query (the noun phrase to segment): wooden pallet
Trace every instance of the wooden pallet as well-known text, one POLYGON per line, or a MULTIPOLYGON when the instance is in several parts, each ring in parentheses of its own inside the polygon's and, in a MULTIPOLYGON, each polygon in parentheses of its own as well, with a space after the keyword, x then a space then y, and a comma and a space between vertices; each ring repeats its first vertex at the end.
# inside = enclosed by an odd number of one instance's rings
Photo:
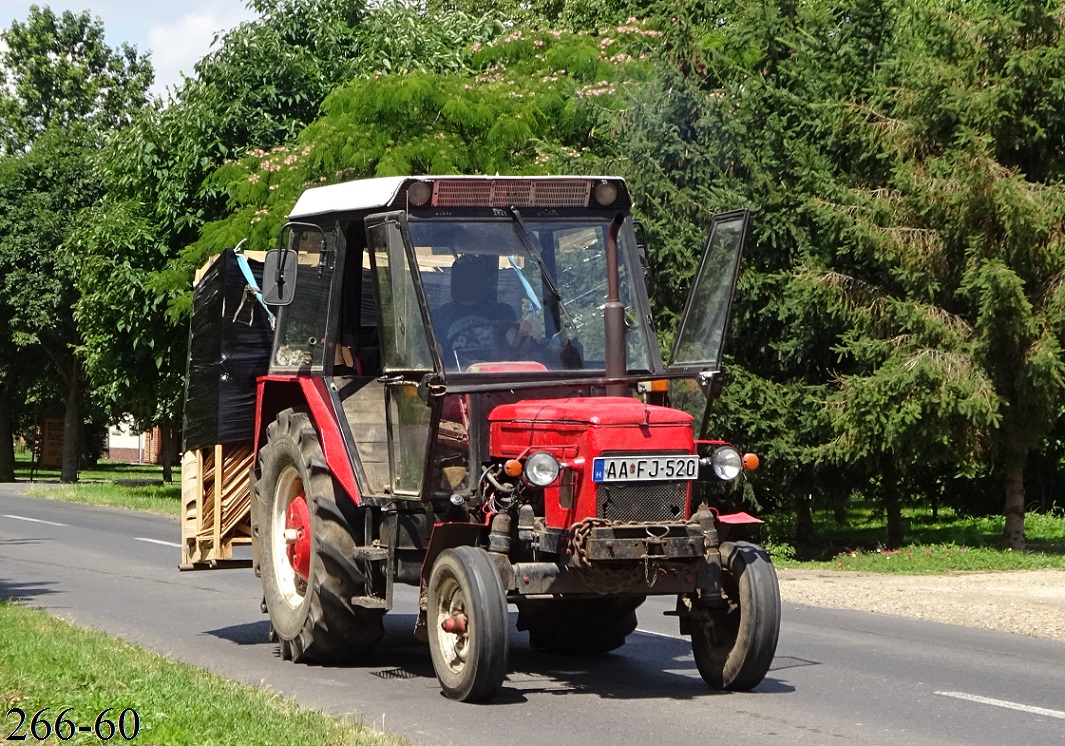
POLYGON ((251 544, 251 509, 250 470, 254 464, 255 452, 252 443, 230 445, 217 445, 185 452, 182 463, 182 570, 209 569, 234 566, 251 566, 251 560, 233 559, 233 546, 251 544))

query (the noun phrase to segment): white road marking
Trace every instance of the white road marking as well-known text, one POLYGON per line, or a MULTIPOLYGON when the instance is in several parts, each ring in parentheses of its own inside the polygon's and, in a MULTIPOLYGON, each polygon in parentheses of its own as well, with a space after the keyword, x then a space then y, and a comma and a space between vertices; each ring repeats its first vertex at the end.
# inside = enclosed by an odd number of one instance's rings
POLYGON ((960 692, 946 692, 938 691, 934 694, 1010 709, 1033 714, 1065 720, 1065 712, 1001 700, 960 692))
POLYGON ((64 527, 68 525, 66 524, 38 519, 15 515, 7 514, 3 514, 2 517, 25 521, 56 526, 64 527))
POLYGON ((165 541, 148 538, 135 537, 135 540, 143 542, 161 545, 170 547, 181 548, 182 544, 165 541))
POLYGON ((635 630, 640 633, 671 639, 683 639, 681 636, 649 630, 638 628, 635 630))

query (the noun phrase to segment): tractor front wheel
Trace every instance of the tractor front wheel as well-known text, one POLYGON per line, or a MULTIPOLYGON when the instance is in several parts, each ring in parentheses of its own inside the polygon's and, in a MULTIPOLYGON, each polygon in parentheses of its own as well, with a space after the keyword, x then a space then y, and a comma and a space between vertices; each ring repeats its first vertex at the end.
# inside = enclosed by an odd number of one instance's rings
POLYGON ((487 552, 482 549, 469 546, 461 546, 443 551, 435 562, 429 579, 427 619, 431 657, 440 685, 447 696, 460 701, 475 702, 487 700, 497 692, 507 672, 509 622, 505 595, 498 572, 487 552))
POLYGON ((751 690, 763 680, 772 663, 778 641, 780 622, 780 597, 776 572, 766 552, 758 546, 744 542, 726 542, 721 545, 722 587, 727 607, 720 609, 711 609, 709 619, 692 619, 692 641, 694 657, 702 677, 712 688, 741 691, 751 690))
POLYGON ((266 445, 260 450, 260 476, 256 482, 256 524, 252 530, 260 546, 260 570, 266 610, 270 618, 273 638, 280 644, 282 658, 297 661, 337 662, 353 659, 375 645, 383 635, 382 610, 353 606, 352 597, 368 595, 366 578, 353 562, 356 547, 352 526, 337 501, 339 491, 327 467, 317 435, 307 414, 290 409, 282 411, 268 428, 266 445))

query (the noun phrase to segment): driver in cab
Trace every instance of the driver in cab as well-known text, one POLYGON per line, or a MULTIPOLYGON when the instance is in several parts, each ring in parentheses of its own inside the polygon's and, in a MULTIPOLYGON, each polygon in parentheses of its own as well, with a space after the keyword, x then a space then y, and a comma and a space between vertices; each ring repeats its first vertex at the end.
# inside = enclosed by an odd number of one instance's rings
POLYGON ((495 291, 498 278, 492 271, 497 260, 495 256, 464 255, 457 258, 451 268, 450 277, 451 301, 440 307, 435 315, 435 326, 442 345, 446 365, 456 364, 464 368, 475 361, 498 361, 507 348, 506 333, 518 324, 518 317, 512 306, 496 299, 495 291))

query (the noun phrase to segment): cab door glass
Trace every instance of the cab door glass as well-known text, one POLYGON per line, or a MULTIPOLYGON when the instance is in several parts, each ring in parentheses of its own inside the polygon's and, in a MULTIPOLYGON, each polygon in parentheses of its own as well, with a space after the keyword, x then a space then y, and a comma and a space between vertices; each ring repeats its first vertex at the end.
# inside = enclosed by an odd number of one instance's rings
POLYGON ((287 227, 290 233, 286 240, 287 245, 296 252, 297 263, 295 287, 299 289, 294 295, 290 304, 281 308, 278 315, 272 368, 321 370, 325 361, 325 348, 330 305, 330 292, 334 272, 336 252, 336 235, 309 226, 287 227))
POLYGON ((380 340, 384 369, 394 371, 413 371, 432 370, 433 363, 422 311, 404 246, 402 230, 397 220, 389 219, 368 228, 369 248, 373 255, 378 295, 380 340))
POLYGON ((386 384, 386 407, 391 493, 398 496, 420 497, 428 455, 433 409, 418 393, 417 384, 409 379, 410 375, 432 370, 433 362, 422 307, 408 258, 401 214, 392 213, 369 219, 367 230, 368 246, 372 259, 378 305, 378 324, 383 367, 389 374, 386 384))
POLYGON ((670 363, 670 368, 703 371, 719 370, 724 339, 738 269, 750 214, 745 210, 738 210, 715 217, 706 249, 695 278, 676 337, 670 363))
POLYGON ((431 429, 432 409, 419 397, 416 384, 408 381, 394 381, 387 384, 390 470, 393 494, 415 496, 420 495, 427 459, 427 449, 431 429))

